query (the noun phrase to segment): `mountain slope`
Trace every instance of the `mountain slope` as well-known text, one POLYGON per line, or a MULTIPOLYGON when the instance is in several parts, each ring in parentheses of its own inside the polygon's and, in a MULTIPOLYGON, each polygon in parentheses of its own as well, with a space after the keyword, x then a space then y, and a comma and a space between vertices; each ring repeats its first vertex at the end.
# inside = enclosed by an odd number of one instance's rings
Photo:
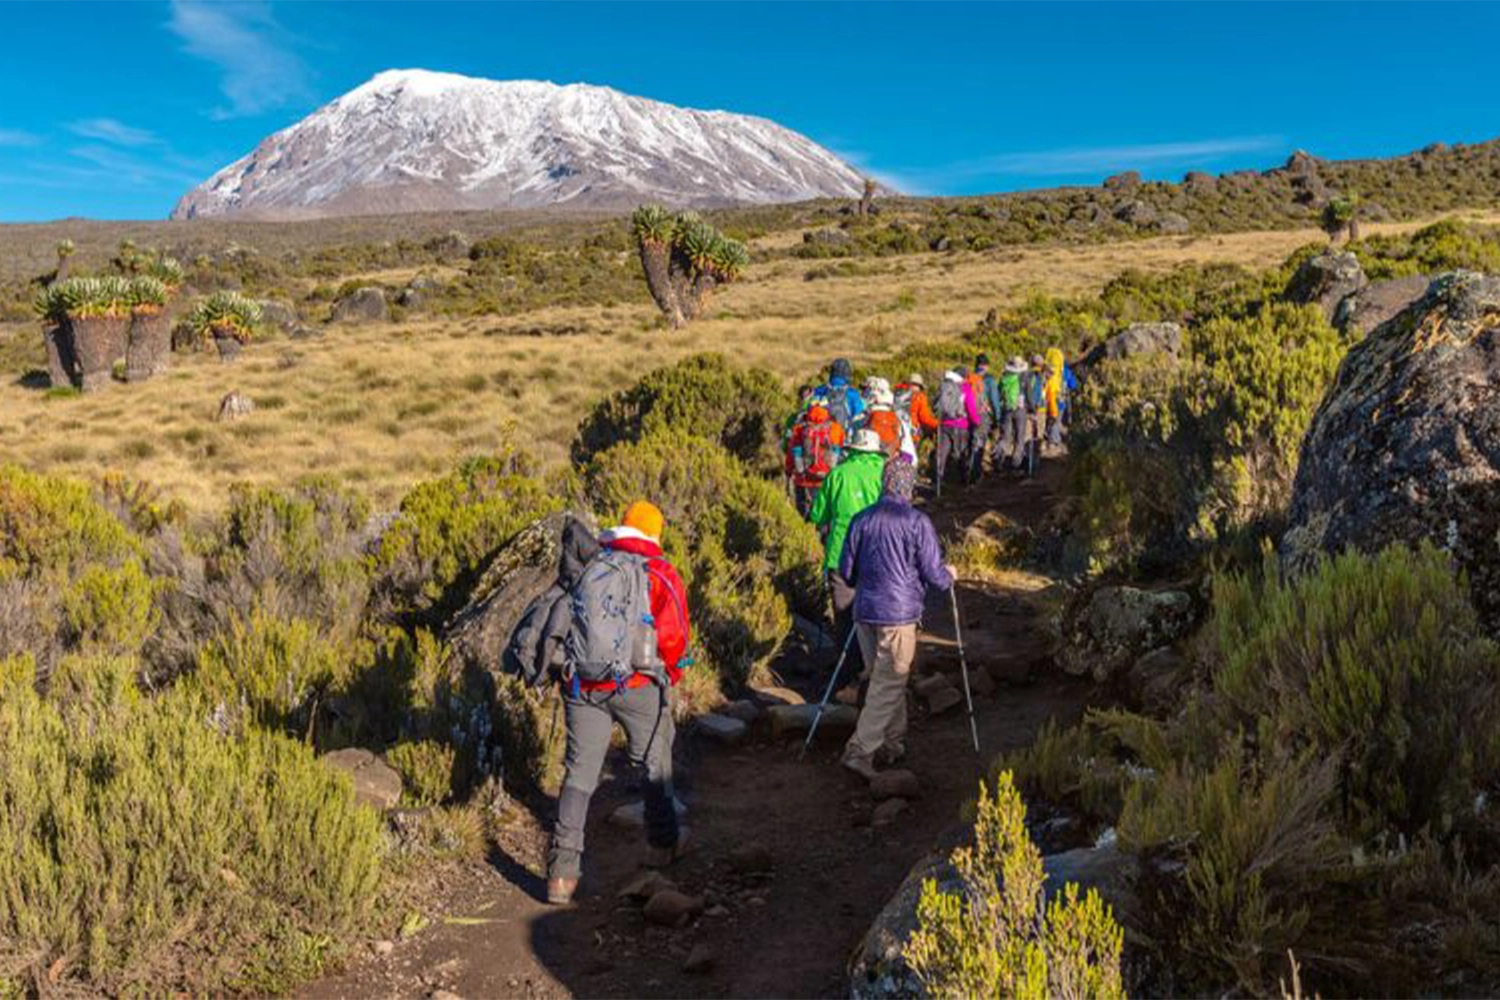
POLYGON ((385 71, 296 124, 265 139, 252 153, 227 167, 180 199, 172 218, 238 215, 283 218, 434 210, 566 206, 597 208, 622 207, 650 199, 680 206, 769 203, 858 194, 863 182, 856 170, 805 137, 767 120, 725 112, 684 109, 602 87, 526 81, 499 82, 420 70, 385 71))

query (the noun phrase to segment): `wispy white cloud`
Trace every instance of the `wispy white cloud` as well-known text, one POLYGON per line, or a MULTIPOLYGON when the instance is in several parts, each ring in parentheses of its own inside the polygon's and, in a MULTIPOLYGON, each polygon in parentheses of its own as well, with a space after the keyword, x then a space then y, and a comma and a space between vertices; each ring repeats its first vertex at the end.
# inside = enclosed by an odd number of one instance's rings
POLYGON ((1124 170, 1171 166, 1182 168, 1210 163, 1229 156, 1276 151, 1285 147, 1285 138, 1278 136, 1246 136, 1150 144, 1096 147, 1081 147, 1007 154, 962 161, 933 168, 920 168, 901 172, 921 190, 940 190, 987 177, 1020 176, 1084 177, 1112 173, 1124 170))
POLYGON ((308 95, 308 67, 290 47, 290 39, 272 16, 269 3, 256 0, 241 2, 207 2, 203 0, 173 0, 168 28, 182 40, 185 52, 218 66, 222 73, 221 90, 229 105, 213 110, 214 117, 225 118, 259 114, 308 95))
POLYGON ((38 145, 41 140, 39 136, 22 130, 6 128, 0 128, 0 147, 26 147, 38 145))
POLYGON ((98 145, 85 145, 69 149, 70 156, 86 165, 52 168, 60 173, 69 174, 83 180, 106 177, 112 184, 136 187, 145 187, 169 185, 190 186, 197 184, 202 178, 177 156, 143 156, 113 147, 98 145))
POLYGON ((85 138, 131 147, 149 145, 157 141, 155 134, 147 130, 130 126, 111 118, 95 118, 73 122, 68 127, 70 131, 85 138))

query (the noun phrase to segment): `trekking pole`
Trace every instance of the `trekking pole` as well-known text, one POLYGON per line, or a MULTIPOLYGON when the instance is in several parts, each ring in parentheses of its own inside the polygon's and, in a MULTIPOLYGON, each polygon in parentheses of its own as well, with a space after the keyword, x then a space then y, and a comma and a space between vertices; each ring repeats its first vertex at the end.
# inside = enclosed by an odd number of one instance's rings
POLYGON ((834 690, 844 662, 854 639, 855 627, 851 627, 832 675, 828 684, 806 738, 797 756, 799 762, 803 759, 813 739, 827 704, 834 690))
POLYGON ((971 734, 976 754, 980 753, 980 747, 975 718, 964 647, 962 637, 955 582, 955 586, 950 587, 950 597, 953 611, 955 636, 959 652, 965 699, 971 730, 971 734))

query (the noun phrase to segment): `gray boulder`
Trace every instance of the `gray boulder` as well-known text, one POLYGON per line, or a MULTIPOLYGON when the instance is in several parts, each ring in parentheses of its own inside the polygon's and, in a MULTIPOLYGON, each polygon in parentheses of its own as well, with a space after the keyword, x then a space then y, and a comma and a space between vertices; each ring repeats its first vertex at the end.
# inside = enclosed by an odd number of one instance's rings
POLYGON ((1291 571, 1306 569, 1323 553, 1337 553, 1349 547, 1372 553, 1388 545, 1432 541, 1448 551, 1468 577, 1473 599, 1488 627, 1500 626, 1500 420, 1500 278, 1461 271, 1438 278, 1419 302, 1379 327, 1348 352, 1304 439, 1281 556, 1291 571))
POLYGON ((1181 700, 1182 685, 1187 676, 1188 660, 1170 646, 1165 646, 1150 651, 1135 660, 1123 676, 1127 699, 1139 709, 1154 716, 1167 716, 1181 700))
POLYGON ((1090 354, 1086 363, 1093 364, 1099 361, 1117 361, 1132 357, 1148 355, 1165 355, 1175 360, 1182 350, 1183 328, 1175 322, 1158 322, 1154 323, 1134 323, 1118 334, 1108 339, 1090 354))
POLYGON ((441 283, 429 276, 423 275, 415 278, 402 290, 396 299, 399 305, 407 309, 417 309, 425 305, 441 287, 441 283))
POLYGON ((1107 843, 1095 847, 1081 848, 1043 857, 1043 866, 1046 877, 1045 890, 1049 900, 1061 894, 1068 883, 1078 884, 1081 896, 1091 889, 1097 890, 1105 903, 1111 907, 1117 920, 1127 929, 1140 926, 1143 911, 1137 888, 1140 876, 1140 863, 1134 855, 1121 851, 1112 839, 1107 843))
POLYGON ((1074 676, 1089 676, 1102 683, 1117 677, 1146 652, 1168 644, 1186 635, 1196 622, 1197 610, 1191 596, 1179 591, 1149 591, 1127 586, 1105 586, 1095 590, 1069 608, 1064 616, 1061 648, 1056 660, 1064 671, 1074 676))
POLYGON ((1396 316, 1423 296, 1431 283, 1431 276, 1415 275, 1370 284, 1344 299, 1337 308, 1333 320, 1336 326, 1349 331, 1357 330, 1363 333, 1368 333, 1396 316))
POLYGON ((255 410, 255 402, 250 398, 237 391, 231 391, 222 398, 217 412, 216 419, 221 422, 238 420, 248 416, 255 410))
POLYGON ((335 304, 332 315, 333 320, 340 322, 366 322, 383 321, 388 318, 389 310, 384 291, 374 287, 364 287, 353 291, 335 304))
POLYGON ((326 767, 348 774, 353 781, 356 801, 380 810, 388 810, 396 807, 401 800, 403 785, 400 775, 373 752, 359 748, 348 748, 324 754, 320 759, 326 767))
POLYGON ((1189 232, 1191 226, 1189 220, 1181 214, 1173 212, 1166 212, 1159 215, 1156 219, 1154 225, 1157 231, 1164 234, 1183 234, 1189 232))
POLYGON ((1118 207, 1114 212, 1114 217, 1118 220, 1137 227, 1148 227, 1157 221, 1158 213, 1150 204, 1140 200, 1131 200, 1118 207))
POLYGON ((262 323, 275 328, 284 333, 290 333, 298 327, 300 322, 295 309, 291 304, 280 300, 270 299, 262 299, 257 301, 261 308, 262 323))
POLYGON ((1355 255, 1348 252, 1323 254, 1305 261, 1294 274, 1283 293, 1285 299, 1296 304, 1317 304, 1329 320, 1333 320, 1340 305, 1347 297, 1364 289, 1369 283, 1355 255))

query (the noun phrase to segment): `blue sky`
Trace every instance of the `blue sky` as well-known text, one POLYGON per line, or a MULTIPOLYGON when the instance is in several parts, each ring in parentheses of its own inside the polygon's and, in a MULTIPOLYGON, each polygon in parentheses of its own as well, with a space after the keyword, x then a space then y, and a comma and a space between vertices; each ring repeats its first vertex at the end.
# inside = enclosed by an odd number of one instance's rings
POLYGON ((1438 141, 1477 141, 1500 135, 1500 78, 1492 68, 1500 5, 1417 3, 924 4, 831 2, 811 4, 361 3, 178 0, 133 3, 45 2, 0 4, 7 56, 0 64, 0 221, 67 217, 160 218, 185 190, 283 127, 384 69, 421 67, 495 78, 591 82, 682 105, 755 113, 803 132, 883 179, 912 193, 973 193, 1096 181, 1122 168, 1173 180, 1189 169, 1221 170, 1271 166, 1299 146, 1328 157, 1390 155, 1438 141))

